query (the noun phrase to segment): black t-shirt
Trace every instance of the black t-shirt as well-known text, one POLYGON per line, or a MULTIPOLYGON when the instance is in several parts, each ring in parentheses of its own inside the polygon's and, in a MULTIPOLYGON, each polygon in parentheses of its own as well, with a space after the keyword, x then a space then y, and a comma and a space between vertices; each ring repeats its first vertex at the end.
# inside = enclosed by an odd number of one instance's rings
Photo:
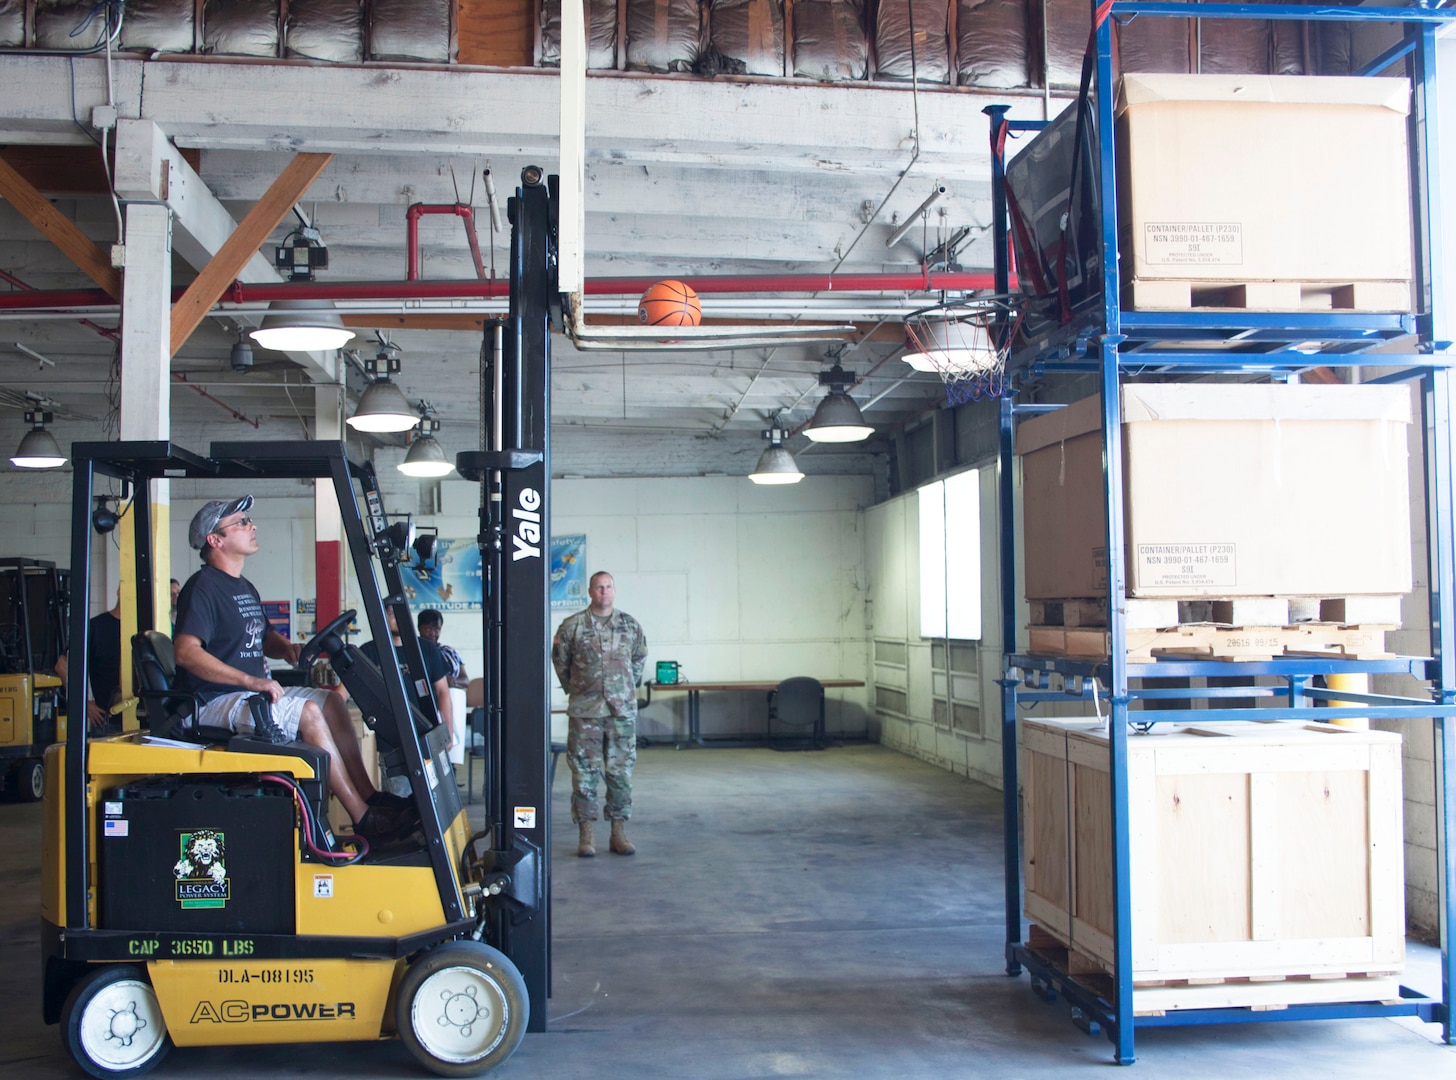
MULTIPOLYGON (((232 576, 210 565, 204 565, 184 586, 178 598, 176 633, 194 635, 200 639, 205 650, 219 660, 248 674, 263 678, 270 677, 262 643, 270 627, 258 592, 246 578, 232 576)), ((199 678, 179 667, 179 683, 183 689, 200 693, 205 702, 226 693, 246 692, 246 687, 213 683, 199 678)))
POLYGON ((92 699, 103 708, 108 708, 114 703, 120 687, 121 647, 121 620, 109 612, 104 612, 90 619, 88 626, 88 676, 92 699))
MULTIPOLYGON (((436 643, 427 639, 421 638, 419 640, 426 668, 426 678, 433 694, 433 686, 439 680, 450 676, 452 668, 436 643)), ((382 667, 380 662, 376 642, 370 641, 360 647, 360 651, 378 667, 382 667)), ((395 650, 400 660, 404 660, 402 646, 396 646, 395 650)))

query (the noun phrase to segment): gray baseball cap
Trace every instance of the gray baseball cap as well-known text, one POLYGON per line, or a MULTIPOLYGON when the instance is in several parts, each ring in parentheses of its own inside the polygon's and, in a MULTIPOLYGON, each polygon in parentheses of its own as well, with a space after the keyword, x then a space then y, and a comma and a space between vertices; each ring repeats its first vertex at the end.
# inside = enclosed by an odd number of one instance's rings
POLYGON ((236 513, 248 511, 254 504, 254 497, 250 494, 230 500, 216 500, 206 503, 192 518, 189 528, 189 544, 194 549, 200 551, 207 547, 207 537, 214 532, 219 521, 236 513))

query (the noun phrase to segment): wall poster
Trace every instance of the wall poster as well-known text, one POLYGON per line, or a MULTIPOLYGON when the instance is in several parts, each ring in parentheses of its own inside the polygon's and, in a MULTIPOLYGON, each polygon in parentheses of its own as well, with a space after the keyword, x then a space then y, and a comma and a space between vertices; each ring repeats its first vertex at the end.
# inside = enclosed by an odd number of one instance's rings
POLYGON ((483 578, 480 552, 473 538, 438 538, 433 558, 422 560, 417 554, 411 553, 411 561, 400 568, 405 595, 413 611, 431 608, 445 612, 481 611, 483 607, 483 578))
POLYGON ((574 609, 586 606, 588 602, 585 551, 586 538, 584 534, 551 537, 550 604, 552 609, 574 609))

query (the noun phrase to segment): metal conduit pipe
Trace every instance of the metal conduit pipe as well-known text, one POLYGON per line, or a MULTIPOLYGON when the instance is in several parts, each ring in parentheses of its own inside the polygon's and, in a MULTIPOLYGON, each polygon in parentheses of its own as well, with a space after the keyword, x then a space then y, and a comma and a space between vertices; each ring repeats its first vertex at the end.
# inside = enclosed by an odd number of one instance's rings
POLYGON ((478 278, 483 281, 488 279, 483 263, 476 230, 473 208, 466 204, 431 204, 415 203, 407 208, 407 281, 417 281, 420 276, 420 260, 418 234, 419 218, 429 215, 452 214, 462 219, 468 242, 477 271, 478 278))
MULTIPOLYGON (((894 292, 913 293, 983 291, 995 288, 991 272, 925 272, 890 274, 721 275, 701 277, 687 275, 698 294, 894 292)), ((276 300, 396 300, 419 299, 489 299, 507 297, 509 289, 505 281, 406 281, 315 282, 254 284, 234 282, 221 299, 235 303, 264 303, 276 300)), ((83 307, 104 309, 118 306, 103 289, 41 290, 0 294, 0 310, 36 310, 83 307)), ((615 296, 640 294, 661 278, 590 278, 585 284, 586 295, 615 296)), ((186 289, 174 288, 173 301, 180 299, 186 289)))

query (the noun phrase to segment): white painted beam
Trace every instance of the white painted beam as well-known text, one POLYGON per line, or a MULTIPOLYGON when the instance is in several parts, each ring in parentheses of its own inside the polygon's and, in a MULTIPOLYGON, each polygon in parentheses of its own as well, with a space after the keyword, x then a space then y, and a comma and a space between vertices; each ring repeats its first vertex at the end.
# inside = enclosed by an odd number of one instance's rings
MULTIPOLYGON (((120 120, 117 127, 115 180, 116 194, 124 201, 162 202, 174 212, 173 248, 194 268, 202 268, 236 228, 236 221, 156 124, 149 120, 120 120)), ((278 282, 280 278, 270 262, 256 253, 238 276, 244 282, 278 282)))
MULTIPOLYGON (((115 185, 119 199, 163 203, 174 213, 173 248, 193 267, 200 272, 235 231, 237 222, 154 121, 125 119, 118 122, 115 185)), ((314 381, 337 382, 337 359, 323 354, 297 352, 288 354, 314 381)), ((237 276, 243 282, 276 284, 281 280, 272 263, 256 252, 237 276)))
MULTIPOLYGON (((182 146, 367 154, 435 153, 509 156, 554 168, 557 160, 559 110, 558 72, 495 72, 276 66, 262 79, 253 65, 150 62, 141 114, 159 123, 182 146)), ((737 83, 696 80, 589 76, 587 102, 588 155, 720 165, 732 160, 751 167, 771 156, 815 171, 904 166, 913 150, 914 107, 909 90, 867 86, 737 83)), ((1013 116, 1040 117, 1040 98, 964 92, 920 94, 921 157, 984 161, 988 152, 983 105, 1010 100, 1013 116)))

